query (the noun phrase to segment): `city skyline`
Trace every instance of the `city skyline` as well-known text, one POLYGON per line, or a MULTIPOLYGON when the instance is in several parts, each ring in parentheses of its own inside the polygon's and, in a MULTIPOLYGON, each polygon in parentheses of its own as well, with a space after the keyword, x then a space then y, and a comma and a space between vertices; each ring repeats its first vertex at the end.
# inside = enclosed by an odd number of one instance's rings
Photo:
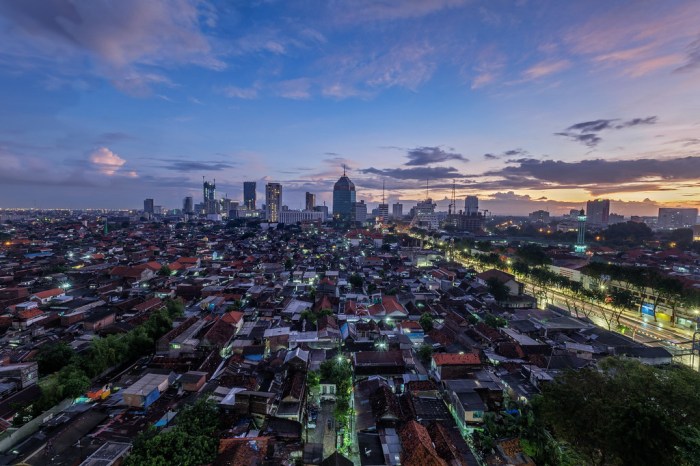
POLYGON ((523 214, 543 208, 559 215, 597 198, 612 199, 612 211, 628 215, 655 215, 659 207, 699 207, 698 101, 700 61, 700 4, 688 1, 649 3, 639 9, 637 2, 588 2, 499 4, 453 0, 386 2, 347 2, 289 5, 269 1, 247 6, 179 0, 175 2, 121 2, 117 4, 10 2, 0 5, 0 38, 7 46, 0 53, 0 93, 6 109, 0 117, 0 207, 137 208, 149 197, 159 205, 178 207, 187 195, 200 202, 202 176, 217 180, 217 196, 243 200, 243 181, 256 181, 260 191, 269 182, 281 182, 290 209, 304 205, 306 191, 317 194, 316 203, 332 205, 332 188, 346 165, 359 199, 378 204, 385 182, 388 203, 417 201, 425 197, 426 179, 434 200, 448 199, 455 179, 459 198, 477 194, 483 207, 500 214, 523 214))

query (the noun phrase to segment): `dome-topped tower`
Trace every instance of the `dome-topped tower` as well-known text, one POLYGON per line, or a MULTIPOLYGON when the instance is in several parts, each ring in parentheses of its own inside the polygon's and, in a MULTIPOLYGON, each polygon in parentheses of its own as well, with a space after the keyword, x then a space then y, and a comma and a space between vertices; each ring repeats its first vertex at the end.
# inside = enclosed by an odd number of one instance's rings
POLYGON ((356 201, 356 193, 354 184, 346 175, 344 166, 344 170, 343 174, 335 184, 333 192, 333 214, 334 218, 345 221, 353 221, 354 205, 356 201))

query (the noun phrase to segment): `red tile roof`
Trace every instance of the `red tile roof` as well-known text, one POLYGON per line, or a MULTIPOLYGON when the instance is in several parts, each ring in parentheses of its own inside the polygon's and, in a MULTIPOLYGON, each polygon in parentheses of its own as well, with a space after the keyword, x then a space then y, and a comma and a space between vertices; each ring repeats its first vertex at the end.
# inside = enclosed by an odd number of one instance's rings
POLYGON ((452 365, 481 365, 481 360, 479 354, 475 353, 456 354, 442 353, 437 353, 432 356, 437 366, 452 365))
POLYGON ((401 456, 401 463, 405 466, 447 466, 447 462, 438 456, 431 439, 426 429, 422 425, 412 419, 399 431, 399 435, 404 452, 401 456))

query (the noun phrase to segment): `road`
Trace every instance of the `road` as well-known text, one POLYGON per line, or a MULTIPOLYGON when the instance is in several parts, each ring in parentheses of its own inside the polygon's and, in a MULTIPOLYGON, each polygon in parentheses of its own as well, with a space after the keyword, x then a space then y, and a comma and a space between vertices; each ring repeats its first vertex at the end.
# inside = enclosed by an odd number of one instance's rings
MULTIPOLYGON (((653 318, 643 316, 633 311, 623 311, 618 322, 630 329, 632 333, 627 335, 636 341, 652 346, 662 346, 673 354, 675 360, 700 370, 700 357, 694 359, 689 355, 692 346, 693 330, 673 326, 669 323, 656 322, 653 318)), ((574 302, 579 306, 593 307, 593 311, 588 317, 593 322, 604 329, 608 329, 608 324, 605 320, 603 314, 609 319, 617 312, 606 306, 582 301, 567 295, 555 288, 547 288, 548 302, 563 309, 569 309, 565 301, 574 302)), ((456 260, 463 265, 482 271, 486 269, 479 264, 469 259, 458 250, 456 260)), ((519 281, 532 288, 533 284, 525 278, 518 277, 519 281)), ((618 331, 615 321, 611 326, 610 331, 618 331)))

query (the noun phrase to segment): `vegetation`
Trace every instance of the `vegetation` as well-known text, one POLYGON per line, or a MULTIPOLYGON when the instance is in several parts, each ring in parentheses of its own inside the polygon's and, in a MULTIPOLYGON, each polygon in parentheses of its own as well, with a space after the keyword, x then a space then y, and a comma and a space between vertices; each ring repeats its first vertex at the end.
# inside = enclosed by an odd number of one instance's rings
POLYGON ((431 331, 434 327, 434 320, 430 313, 429 315, 427 312, 422 314, 419 320, 419 323, 423 329, 426 333, 431 331))
POLYGON ((353 288, 361 289, 363 285, 364 281, 362 277, 357 274, 353 274, 349 277, 348 281, 353 288))
POLYGON ((509 290, 505 284, 502 281, 495 277, 491 277, 487 279, 487 285, 489 292, 494 298, 498 302, 502 302, 507 300, 509 295, 509 290))
POLYGON ((422 363, 428 363, 433 353, 433 347, 427 344, 423 344, 417 349, 417 354, 422 363))
POLYGON ((132 362, 136 359, 153 351, 156 339, 172 329, 172 320, 183 314, 184 306, 179 301, 168 301, 163 309, 153 312, 147 321, 124 335, 113 335, 93 340, 90 349, 83 355, 77 355, 62 346, 52 345, 39 353, 39 358, 46 374, 52 374, 40 381, 41 397, 26 409, 28 416, 33 417, 50 408, 66 398, 73 398, 85 393, 91 384, 91 380, 111 368, 132 362), (68 356, 63 362, 58 358, 62 355, 68 356))
POLYGON ((158 274, 158 275, 163 276, 170 276, 172 272, 169 266, 168 265, 164 265, 159 269, 158 274))
POLYGON ((58 342, 41 346, 36 357, 40 376, 48 375, 53 373, 72 363, 76 355, 75 352, 71 346, 64 342, 58 342))
POLYGON ((634 247, 644 243, 646 241, 652 239, 654 235, 652 230, 644 223, 635 222, 627 221, 629 222, 615 224, 608 227, 603 233, 604 241, 609 244, 617 246, 622 246, 624 245, 634 247))
POLYGON ((219 420, 217 409, 215 403, 201 398, 193 405, 185 408, 176 416, 176 425, 173 429, 159 433, 153 427, 142 433, 135 439, 133 448, 125 463, 126 466, 149 465, 154 466, 211 464, 216 457, 218 445, 216 434, 218 430, 219 420))
POLYGON ((321 365, 320 370, 322 380, 328 380, 335 384, 336 388, 336 396, 335 415, 342 425, 347 426, 350 412, 350 400, 352 384, 352 377, 353 371, 351 365, 343 356, 338 358, 324 361, 321 365))
POLYGON ((697 453, 700 446, 700 393, 696 390, 700 383, 700 374, 687 367, 678 365, 660 368, 644 365, 635 361, 608 357, 599 364, 599 370, 592 368, 566 372, 552 383, 544 386, 542 395, 533 400, 536 417, 561 441, 566 443, 590 465, 635 465, 639 466, 669 464, 682 466, 700 464, 697 453))

